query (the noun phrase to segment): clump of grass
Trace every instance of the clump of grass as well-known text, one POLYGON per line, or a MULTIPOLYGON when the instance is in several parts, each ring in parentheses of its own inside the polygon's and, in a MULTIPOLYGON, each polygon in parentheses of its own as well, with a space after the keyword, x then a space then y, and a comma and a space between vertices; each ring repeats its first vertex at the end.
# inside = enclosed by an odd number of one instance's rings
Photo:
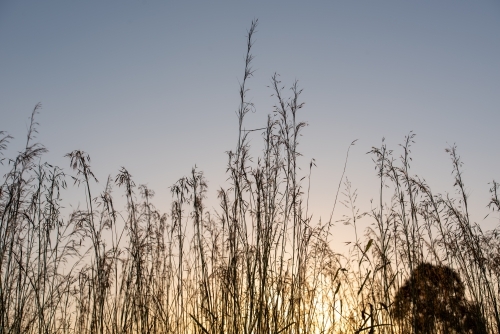
MULTIPOLYGON (((64 218, 61 201, 68 177, 60 168, 39 161, 47 149, 35 142, 37 105, 32 112, 25 148, 16 158, 0 160, 8 169, 0 189, 0 333, 392 333, 500 333, 499 301, 500 243, 498 228, 485 232, 471 220, 457 147, 449 147, 457 196, 434 194, 424 180, 412 174, 409 163, 415 135, 410 133, 401 146, 402 155, 397 159, 385 144, 371 150, 380 184, 376 205, 366 212, 358 208, 357 191, 343 173, 339 184, 344 186, 341 203, 351 212, 338 220, 354 227, 354 241, 348 254, 338 254, 328 240, 334 228, 334 209, 328 223, 314 222, 308 208, 310 186, 304 184, 311 176, 314 159, 304 170, 298 140, 306 123, 301 120, 301 90, 295 81, 287 91, 278 74, 271 76, 271 87, 276 104, 264 128, 245 130, 245 115, 254 108, 247 95, 252 71, 252 49, 257 21, 253 21, 247 35, 244 73, 239 92, 237 145, 227 156, 228 186, 218 190, 219 210, 210 211, 204 205, 208 182, 197 168, 171 186, 172 201, 170 213, 161 213, 152 203, 155 192, 142 184, 137 186, 127 169, 123 168, 112 178, 108 178, 103 192, 96 195, 94 191, 97 180, 91 168, 89 155, 79 149, 67 154, 71 169, 73 186, 81 186, 86 205, 64 218), (254 160, 250 153, 250 136, 260 132, 263 140, 262 154, 254 160), (116 187, 123 193, 127 204, 124 209, 116 210, 113 195, 116 187), (362 219, 373 223, 363 234, 359 224, 362 219)), ((499 211, 498 184, 493 180, 489 208, 499 211)), ((0 151, 5 150, 11 137, 1 132, 0 151)))

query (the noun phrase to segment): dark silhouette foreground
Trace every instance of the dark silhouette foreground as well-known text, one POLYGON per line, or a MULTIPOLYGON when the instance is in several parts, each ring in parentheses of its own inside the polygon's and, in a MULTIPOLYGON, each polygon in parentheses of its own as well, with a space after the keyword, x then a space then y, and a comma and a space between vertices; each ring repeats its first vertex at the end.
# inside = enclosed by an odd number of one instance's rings
POLYGON ((394 315, 402 327, 407 329, 413 328, 412 332, 425 334, 438 333, 463 333, 480 334, 487 333, 485 322, 477 305, 470 302, 465 298, 465 287, 460 278, 459 274, 447 266, 438 266, 427 263, 421 263, 412 273, 410 277, 398 291, 395 298, 394 307, 394 315))

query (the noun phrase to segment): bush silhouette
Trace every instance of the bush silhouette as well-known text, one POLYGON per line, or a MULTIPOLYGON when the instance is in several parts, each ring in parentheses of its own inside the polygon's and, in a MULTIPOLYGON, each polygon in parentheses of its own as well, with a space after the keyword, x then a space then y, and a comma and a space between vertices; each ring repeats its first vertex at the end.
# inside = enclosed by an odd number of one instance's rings
POLYGON ((470 302, 465 298, 465 287, 460 278, 459 274, 451 268, 446 266, 438 266, 427 263, 422 263, 412 272, 410 277, 397 292, 394 303, 394 317, 401 322, 402 326, 410 326, 414 333, 467 333, 480 334, 487 333, 485 322, 477 305, 470 302))

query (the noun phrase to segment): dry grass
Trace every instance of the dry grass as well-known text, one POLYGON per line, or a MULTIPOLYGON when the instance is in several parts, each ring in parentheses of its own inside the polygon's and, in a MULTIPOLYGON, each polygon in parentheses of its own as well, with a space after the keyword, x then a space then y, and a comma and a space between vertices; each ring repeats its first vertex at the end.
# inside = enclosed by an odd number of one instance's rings
MULTIPOLYGON (((256 20, 248 31, 245 70, 240 89, 240 105, 238 111, 238 140, 235 150, 228 153, 228 186, 218 191, 220 208, 214 212, 207 211, 204 202, 207 185, 202 172, 196 169, 171 186, 172 204, 169 214, 162 214, 152 205, 153 191, 144 186, 136 186, 128 171, 123 167, 114 180, 108 179, 104 193, 96 194, 92 191, 95 180, 88 154, 79 150, 68 154, 74 186, 81 186, 87 207, 76 210, 67 219, 62 216, 59 190, 66 186, 67 175, 60 168, 38 163, 46 148, 33 142, 39 105, 34 108, 24 151, 13 159, 3 159, 2 164, 10 167, 0 188, 0 333, 388 333, 500 333, 499 299, 500 287, 500 242, 498 229, 486 232, 470 220, 468 200, 461 172, 462 163, 455 147, 448 148, 458 196, 434 194, 424 181, 411 173, 409 164, 414 135, 410 133, 401 147, 402 155, 397 160, 385 145, 371 150, 380 183, 378 205, 364 213, 356 207, 357 192, 342 174, 344 189, 341 202, 353 213, 339 220, 353 226, 355 241, 348 254, 336 254, 327 240, 333 229, 333 217, 326 223, 312 221, 308 208, 309 185, 305 188, 314 161, 310 162, 306 175, 302 175, 298 146, 301 130, 307 124, 299 121, 298 114, 303 105, 297 83, 293 83, 288 98, 277 74, 271 78, 276 104, 262 132, 264 148, 257 160, 250 158, 249 135, 255 131, 244 130, 244 117, 254 106, 247 100, 248 82, 252 75, 252 47, 256 20), (122 211, 114 209, 112 187, 119 187, 125 194, 127 205, 122 211), (375 223, 363 236, 357 224, 362 217, 375 223)), ((500 209, 497 182, 492 182, 490 207, 494 212, 500 209)), ((0 152, 5 149, 10 137, 1 132, 0 152)))

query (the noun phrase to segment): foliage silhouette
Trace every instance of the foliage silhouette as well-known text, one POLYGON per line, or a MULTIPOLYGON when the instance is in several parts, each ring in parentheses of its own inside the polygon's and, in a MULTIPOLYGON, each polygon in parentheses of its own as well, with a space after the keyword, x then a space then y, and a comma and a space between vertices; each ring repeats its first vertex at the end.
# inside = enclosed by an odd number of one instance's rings
POLYGON ((410 277, 398 291, 395 297, 394 306, 394 315, 396 319, 408 321, 414 332, 428 334, 440 332, 445 333, 469 333, 480 334, 487 333, 485 323, 478 306, 468 301, 465 297, 465 287, 458 273, 449 267, 433 265, 429 263, 422 263, 412 272, 410 277))

